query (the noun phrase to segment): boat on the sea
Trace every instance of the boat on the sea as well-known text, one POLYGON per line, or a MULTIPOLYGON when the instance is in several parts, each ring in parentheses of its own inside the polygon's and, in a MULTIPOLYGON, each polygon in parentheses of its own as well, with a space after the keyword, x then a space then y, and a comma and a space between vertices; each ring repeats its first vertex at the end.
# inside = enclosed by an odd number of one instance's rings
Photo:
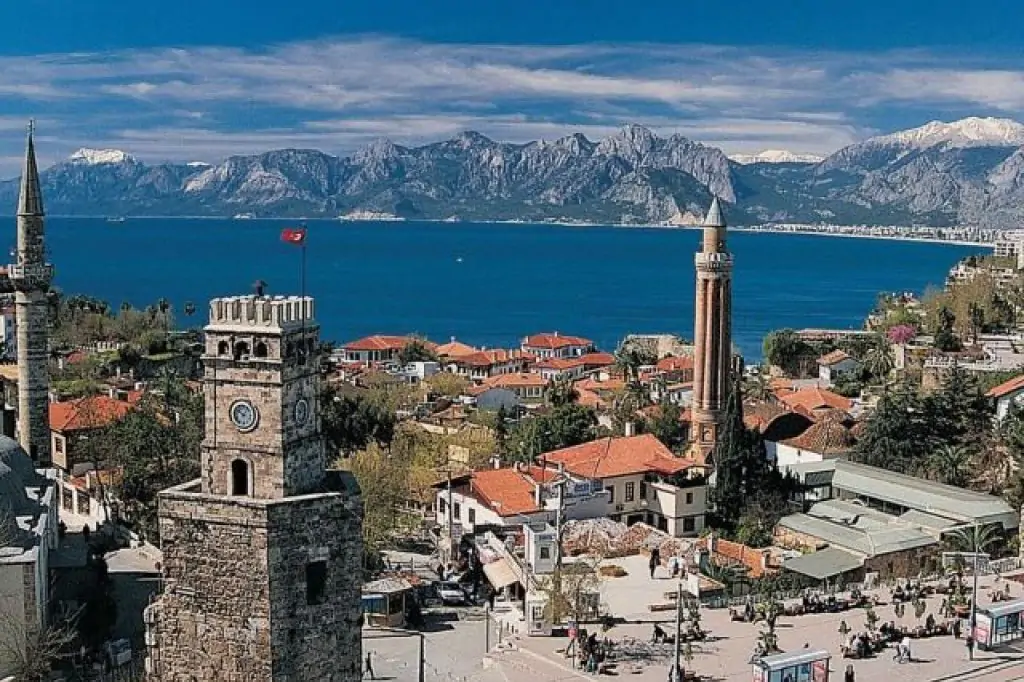
POLYGON ((126 218, 123 216, 118 216, 114 217, 108 217, 105 222, 112 223, 122 223, 126 221, 126 218))
POLYGON ((232 219, 239 220, 249 220, 254 218, 254 215, 250 213, 240 213, 234 215, 232 219))

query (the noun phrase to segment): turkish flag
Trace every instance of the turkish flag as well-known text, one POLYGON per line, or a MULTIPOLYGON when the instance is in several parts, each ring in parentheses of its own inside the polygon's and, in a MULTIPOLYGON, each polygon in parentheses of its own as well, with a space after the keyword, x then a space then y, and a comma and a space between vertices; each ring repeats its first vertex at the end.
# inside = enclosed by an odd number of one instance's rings
POLYGON ((282 230, 281 238, 284 242, 297 245, 304 245, 306 237, 306 228, 286 228, 282 230))

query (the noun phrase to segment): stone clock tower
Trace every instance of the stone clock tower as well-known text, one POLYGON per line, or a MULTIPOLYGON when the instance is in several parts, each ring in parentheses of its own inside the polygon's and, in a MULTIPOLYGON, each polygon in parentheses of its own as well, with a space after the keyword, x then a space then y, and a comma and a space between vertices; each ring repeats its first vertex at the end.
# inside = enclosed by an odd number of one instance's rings
POLYGON ((727 251, 726 226, 717 197, 715 196, 703 223, 702 248, 695 256, 696 274, 694 387, 691 456, 704 463, 716 444, 731 383, 732 358, 731 319, 733 256, 727 251))
POLYGON ((159 513, 165 590, 147 611, 147 679, 162 682, 220 681, 241 682, 347 682, 361 679, 361 615, 362 509, 358 488, 350 474, 327 469, 318 406, 318 330, 311 298, 249 296, 213 299, 205 335, 205 434, 201 457, 201 479, 160 492, 159 513))

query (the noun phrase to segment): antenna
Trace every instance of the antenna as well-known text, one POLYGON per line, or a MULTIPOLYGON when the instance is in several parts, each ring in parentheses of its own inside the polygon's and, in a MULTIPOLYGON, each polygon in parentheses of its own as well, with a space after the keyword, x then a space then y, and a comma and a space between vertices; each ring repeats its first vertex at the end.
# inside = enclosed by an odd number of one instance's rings
POLYGON ((35 131, 35 119, 30 117, 27 129, 29 137, 33 135, 35 131))

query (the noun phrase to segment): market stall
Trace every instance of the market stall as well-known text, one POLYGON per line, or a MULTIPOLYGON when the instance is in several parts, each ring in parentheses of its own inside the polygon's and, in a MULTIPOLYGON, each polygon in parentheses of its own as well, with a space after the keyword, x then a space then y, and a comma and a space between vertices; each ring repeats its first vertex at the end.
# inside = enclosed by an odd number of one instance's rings
POLYGON ((818 650, 814 651, 802 650, 797 652, 777 654, 763 657, 753 663, 753 682, 829 682, 829 662, 832 655, 826 650, 818 650))
POLYGON ((1012 643, 1024 639, 1024 630, 1022 630, 1022 621, 1024 621, 1024 599, 999 604, 995 604, 977 611, 974 635, 976 645, 981 649, 987 649, 1012 643))

